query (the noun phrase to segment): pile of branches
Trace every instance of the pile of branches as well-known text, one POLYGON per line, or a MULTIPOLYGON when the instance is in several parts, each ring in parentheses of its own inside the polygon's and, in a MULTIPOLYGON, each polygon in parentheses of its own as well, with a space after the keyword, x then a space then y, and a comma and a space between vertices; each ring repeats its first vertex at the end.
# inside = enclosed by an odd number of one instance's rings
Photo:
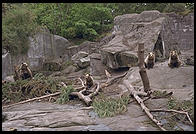
POLYGON ((2 85, 2 97, 3 103, 14 103, 18 102, 32 98, 41 96, 52 93, 56 92, 59 88, 57 82, 58 84, 58 81, 51 77, 46 77, 42 74, 41 73, 37 73, 34 77, 33 79, 17 80, 14 82, 8 82, 2 85))

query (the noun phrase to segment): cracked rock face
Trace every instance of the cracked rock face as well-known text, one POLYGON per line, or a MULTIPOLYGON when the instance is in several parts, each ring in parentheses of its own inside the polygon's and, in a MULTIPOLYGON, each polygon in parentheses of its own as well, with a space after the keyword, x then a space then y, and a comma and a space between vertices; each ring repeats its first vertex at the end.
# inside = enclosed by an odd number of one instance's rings
POLYGON ((88 111, 80 109, 79 107, 67 105, 62 105, 47 103, 35 103, 37 102, 29 104, 25 104, 13 107, 6 110, 4 110, 3 115, 6 116, 6 120, 4 121, 2 125, 2 129, 5 131, 9 131, 13 128, 18 130, 19 131, 38 131, 36 130, 45 131, 68 131, 72 130, 83 131, 87 131, 89 128, 96 129, 96 126, 98 126, 98 129, 100 124, 97 124, 95 120, 88 115, 88 111))
POLYGON ((149 52, 156 51, 154 50, 160 47, 158 46, 157 45, 155 49, 155 44, 160 45, 161 45, 160 49, 162 58, 165 58, 165 52, 167 48, 165 48, 165 45, 168 45, 167 42, 164 42, 164 38, 162 38, 163 34, 163 25, 165 28, 166 18, 160 12, 156 11, 145 11, 140 14, 127 14, 115 17, 114 21, 115 25, 115 36, 110 42, 106 44, 101 47, 102 62, 108 67, 112 69, 116 69, 124 67, 132 67, 136 66, 138 61, 137 52, 138 47, 137 47, 139 43, 144 43, 145 51, 145 55, 149 52), (162 42, 157 44, 158 38, 159 37, 160 38, 159 42, 161 41, 162 42))

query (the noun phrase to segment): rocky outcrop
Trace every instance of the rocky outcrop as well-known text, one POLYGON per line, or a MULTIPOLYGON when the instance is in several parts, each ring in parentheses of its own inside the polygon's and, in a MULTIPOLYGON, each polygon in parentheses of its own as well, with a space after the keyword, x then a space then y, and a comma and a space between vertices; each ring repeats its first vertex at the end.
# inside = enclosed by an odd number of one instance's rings
POLYGON ((30 43, 29 44, 29 49, 27 53, 28 54, 23 55, 19 54, 14 56, 11 56, 8 52, 2 55, 2 63, 3 61, 2 72, 3 72, 2 79, 3 79, 7 76, 13 74, 14 70, 13 66, 16 65, 20 64, 23 62, 29 63, 28 64, 32 70, 37 70, 42 69, 43 65, 45 62, 46 61, 50 61, 62 57, 65 62, 66 60, 67 62, 68 58, 65 54, 68 47, 71 46, 71 43, 66 39, 57 35, 53 35, 47 32, 37 33, 33 38, 31 36, 29 39, 30 43))
POLYGON ((155 51, 156 49, 162 53, 161 57, 165 57, 164 45, 164 41, 161 37, 162 28, 166 21, 166 17, 165 17, 157 11, 145 11, 140 14, 127 14, 120 16, 115 17, 114 21, 116 29, 115 34, 116 36, 106 45, 105 45, 101 48, 102 58, 103 63, 107 66, 113 69, 115 69, 123 67, 129 67, 136 66, 138 61, 137 58, 137 45, 140 43, 144 43, 145 47, 145 53, 152 51, 155 51), (161 45, 161 47, 157 46, 161 45), (157 39, 160 38, 159 40, 157 39))
POLYGON ((82 109, 81 105, 80 107, 68 105, 63 105, 48 103, 33 103, 29 104, 24 104, 8 110, 4 110, 3 114, 6 115, 6 120, 2 123, 2 127, 3 131, 11 131, 11 129, 15 129, 18 131, 70 131, 82 131, 103 130, 109 130, 109 128, 102 124, 98 124, 95 120, 88 115, 88 110, 82 110, 82 109), (100 125, 102 125, 102 128, 100 128, 100 125))
MULTIPOLYGON (((156 10, 152 11, 145 11, 139 14, 134 13, 132 14, 126 14, 114 17, 114 27, 112 32, 115 36, 110 42, 106 44, 101 47, 102 60, 105 65, 113 69, 124 67, 129 67, 130 63, 132 64, 131 66, 137 65, 133 62, 137 62, 137 60, 133 60, 127 61, 123 63, 126 59, 116 58, 119 57, 123 57, 124 53, 130 53, 130 51, 133 53, 129 59, 134 57, 137 52, 137 45, 140 43, 144 43, 145 49, 145 57, 148 52, 155 51, 156 61, 163 61, 169 57, 169 52, 174 49, 181 50, 188 50, 193 48, 193 43, 194 39, 193 35, 193 26, 194 28, 193 20, 194 18, 192 13, 184 17, 173 13, 167 14, 163 14, 156 10)), ((186 62, 192 64, 193 60, 189 60, 186 62)))

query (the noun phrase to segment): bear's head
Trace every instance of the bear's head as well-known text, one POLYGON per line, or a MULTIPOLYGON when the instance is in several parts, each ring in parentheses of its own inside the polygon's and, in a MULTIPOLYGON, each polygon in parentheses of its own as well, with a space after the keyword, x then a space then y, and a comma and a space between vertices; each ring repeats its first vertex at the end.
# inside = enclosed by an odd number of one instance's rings
POLYGON ((26 70, 28 66, 28 64, 26 63, 22 63, 20 67, 21 70, 26 70))
POLYGON ((153 60, 154 60, 155 56, 154 52, 149 52, 148 55, 148 59, 153 60))
POLYGON ((173 60, 178 58, 178 54, 176 50, 172 50, 171 52, 170 50, 170 56, 172 60, 173 60))

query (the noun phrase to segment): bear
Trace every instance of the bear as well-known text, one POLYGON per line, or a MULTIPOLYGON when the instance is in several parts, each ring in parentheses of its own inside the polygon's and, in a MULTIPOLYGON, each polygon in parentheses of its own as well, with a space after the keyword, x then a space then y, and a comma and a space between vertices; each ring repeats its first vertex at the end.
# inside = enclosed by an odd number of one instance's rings
POLYGON ((144 61, 145 68, 149 69, 154 67, 155 61, 155 53, 153 52, 149 52, 147 56, 144 61))
POLYGON ((91 78, 90 74, 87 73, 85 76, 85 84, 87 87, 88 90, 92 85, 93 87, 94 82, 92 76, 91 78))
POLYGON ((181 64, 181 60, 180 62, 179 56, 176 50, 174 50, 170 51, 170 52, 168 64, 169 67, 172 68, 176 67, 177 69, 181 64))
POLYGON ((32 72, 31 72, 30 68, 29 68, 27 63, 23 63, 20 65, 19 72, 20 79, 21 77, 23 81, 24 80, 28 78, 33 78, 32 72))

